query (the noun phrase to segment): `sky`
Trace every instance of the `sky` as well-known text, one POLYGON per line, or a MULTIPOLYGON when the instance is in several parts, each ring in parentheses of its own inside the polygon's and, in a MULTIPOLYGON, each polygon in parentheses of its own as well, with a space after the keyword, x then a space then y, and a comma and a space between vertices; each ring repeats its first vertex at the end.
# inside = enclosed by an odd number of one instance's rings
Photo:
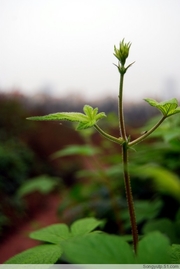
POLYGON ((113 63, 117 64, 117 59, 113 56, 114 45, 118 46, 120 41, 124 38, 126 42, 132 43, 127 64, 136 61, 128 71, 125 77, 124 90, 124 99, 136 101, 146 98, 160 98, 164 99, 175 97, 180 97, 180 18, 179 14, 180 8, 180 0, 174 0, 90 0, 0 0, 0 90, 6 92, 17 89, 28 95, 33 95, 40 91, 57 97, 74 96, 80 96, 90 99, 99 99, 107 96, 118 97, 119 77, 118 71, 113 63))

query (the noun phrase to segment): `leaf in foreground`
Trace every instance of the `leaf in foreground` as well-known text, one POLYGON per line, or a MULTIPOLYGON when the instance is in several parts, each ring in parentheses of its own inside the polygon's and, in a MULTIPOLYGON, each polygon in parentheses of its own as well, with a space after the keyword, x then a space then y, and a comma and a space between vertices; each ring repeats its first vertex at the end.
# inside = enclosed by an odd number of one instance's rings
POLYGON ((171 242, 172 243, 177 243, 178 241, 178 237, 176 233, 175 223, 170 220, 171 219, 166 218, 162 218, 160 219, 155 219, 148 222, 143 226, 143 233, 147 234, 148 233, 154 231, 159 231, 163 234, 167 236, 171 242))
POLYGON ((58 244, 62 241, 67 239, 71 237, 68 226, 65 224, 53 224, 51 225, 46 227, 30 233, 30 238, 37 240, 38 240, 51 243, 58 244))
POLYGON ((64 241, 62 245, 64 251, 63 253, 68 261, 72 263, 83 264, 133 264, 135 261, 134 255, 132 249, 128 243, 118 236, 105 234, 98 234, 94 233, 94 234, 84 236, 76 238, 70 241, 64 241))
POLYGON ((74 222, 71 226, 71 232, 74 236, 79 235, 84 235, 89 233, 95 229, 99 226, 103 225, 104 223, 104 221, 95 219, 96 218, 83 218, 85 219, 80 219, 74 222))
POLYGON ((66 224, 54 224, 44 228, 38 229, 40 230, 35 231, 30 234, 30 238, 47 242, 56 244, 60 244, 63 241, 74 237, 75 236, 80 235, 84 235, 91 232, 96 228, 104 223, 103 221, 98 220, 94 218, 84 218, 74 222, 71 226, 71 230, 66 224))
POLYGON ((54 264, 60 257, 62 253, 62 248, 61 250, 60 246, 54 245, 40 245, 22 252, 11 258, 4 263, 7 264, 54 264))
POLYGON ((170 253, 170 244, 168 238, 162 234, 158 232, 152 232, 147 235, 140 241, 138 245, 137 256, 137 263, 142 264, 167 264, 171 262, 170 253))

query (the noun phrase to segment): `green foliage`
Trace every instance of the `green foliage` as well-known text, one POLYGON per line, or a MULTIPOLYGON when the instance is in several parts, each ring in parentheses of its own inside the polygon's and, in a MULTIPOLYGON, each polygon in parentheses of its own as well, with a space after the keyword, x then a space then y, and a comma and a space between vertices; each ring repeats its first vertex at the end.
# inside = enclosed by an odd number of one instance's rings
POLYGON ((171 248, 171 260, 172 264, 180 264, 180 245, 174 244, 173 244, 171 248))
POLYGON ((168 117, 177 113, 180 113, 180 107, 178 107, 178 102, 176 98, 172 98, 174 99, 166 100, 168 101, 158 102, 152 99, 143 99, 147 102, 152 106, 157 108, 157 109, 161 111, 162 114, 166 117, 168 117))
MULTIPOLYGON (((136 216, 136 220, 138 224, 142 223, 143 221, 147 221, 153 219, 159 214, 160 210, 162 207, 163 203, 161 200, 157 199, 153 201, 140 200, 135 202, 136 216)), ((124 222, 124 226, 127 228, 130 228, 130 223, 129 218, 128 211, 127 209, 123 211, 121 216, 125 223, 124 222)))
POLYGON ((180 238, 178 238, 178 231, 180 224, 180 222, 173 222, 169 219, 165 218, 161 219, 152 220, 148 222, 144 225, 143 230, 144 234, 146 234, 153 231, 159 231, 167 236, 171 242, 172 243, 180 243, 180 238))
POLYGON ((31 233, 30 237, 35 239, 51 243, 52 244, 47 244, 35 247, 25 251, 11 258, 4 263, 8 264, 53 264, 60 258, 63 251, 62 244, 63 241, 70 241, 74 238, 83 236, 89 233, 93 233, 93 230, 99 226, 103 225, 103 221, 100 221, 93 218, 85 218, 77 221, 71 225, 70 230, 67 225, 63 224, 55 224, 31 233))
POLYGON ((13 223, 13 218, 20 218, 24 209, 24 204, 23 206, 22 200, 16 197, 16 192, 19 187, 24 183, 29 176, 33 165, 34 156, 32 152, 25 144, 21 142, 17 139, 10 139, 0 144, 0 235, 3 236, 4 229, 11 226, 13 223))
POLYGON ((78 220, 71 225, 71 233, 75 236, 84 235, 89 233, 99 226, 102 227, 104 225, 104 221, 97 220, 94 218, 85 218, 87 219, 79 220, 78 220))
POLYGON ((29 179, 22 184, 18 189, 16 193, 17 196, 20 197, 24 196, 35 191, 38 191, 43 194, 47 194, 51 192, 58 184, 58 178, 51 177, 46 175, 42 175, 31 179, 29 179))
MULTIPOLYGON (((84 169, 76 172, 76 177, 83 182, 88 180, 88 184, 81 183, 71 187, 70 191, 65 193, 62 201, 59 207, 59 215, 64 218, 64 221, 71 221, 84 216, 94 216, 98 218, 106 218, 108 219, 105 231, 111 231, 110 227, 117 232, 117 228, 114 228, 116 221, 115 213, 112 206, 113 202, 116 203, 119 210, 119 216, 123 223, 123 227, 127 233, 130 226, 129 213, 126 204, 124 193, 122 168, 119 164, 121 157, 117 154, 118 149, 113 147, 107 140, 101 140, 99 144, 99 148, 93 144, 87 145, 73 145, 67 147, 67 155, 72 150, 72 154, 81 153, 81 148, 83 153, 83 148, 89 148, 94 151, 93 160, 89 155, 88 161, 93 168, 92 170, 84 169), (110 191, 112 191, 113 199, 110 195, 110 191), (112 153, 107 155, 106 151, 112 153), (109 182, 107 187, 106 181, 109 182), (97 149, 98 154, 95 153, 97 149)), ((146 144, 142 146, 139 145, 137 150, 131 152, 131 163, 130 170, 132 177, 132 184, 133 191, 136 195, 135 203, 136 215, 136 220, 139 226, 151 219, 159 217, 165 205, 163 194, 178 201, 180 196, 179 189, 179 178, 176 173, 162 166, 157 165, 157 161, 161 164, 168 160, 166 156, 170 149, 170 145, 158 141, 164 139, 164 134, 168 128, 172 128, 172 118, 169 118, 162 126, 161 134, 159 134, 157 139, 150 144, 146 144), (149 165, 144 165, 144 163, 149 163, 149 165), (164 125, 168 127, 164 129, 164 125), (150 197, 151 201, 147 201, 150 197)), ((66 149, 62 149, 62 157, 66 155, 66 149)), ((175 164, 176 158, 172 156, 171 162, 175 164)), ((163 216, 165 218, 170 217, 165 213, 169 211, 164 211, 163 216)), ((178 151, 173 143, 174 153, 178 151)), ((92 137, 88 137, 88 142, 92 141, 92 137)), ((177 158, 177 167, 179 163, 177 158)), ((88 156, 88 154, 83 156, 88 156)))
POLYGON ((60 244, 61 242, 70 238, 78 236, 85 235, 91 232, 99 226, 103 225, 104 222, 102 221, 97 220, 93 218, 86 218, 75 221, 72 225, 71 224, 70 230, 67 225, 63 224, 55 224, 31 233, 30 237, 34 239, 43 241, 56 244, 60 244))
MULTIPOLYGON (((170 148, 173 147, 173 143, 178 142, 178 139, 180 135, 180 120, 179 115, 177 115, 173 117, 168 117, 165 122, 163 122, 159 128, 150 136, 152 137, 161 140, 163 140, 165 143, 162 144, 162 147, 166 148, 168 145, 168 149, 172 149, 170 148)), ((152 125, 156 120, 157 122, 157 117, 153 117, 153 118, 149 120, 144 128, 149 128, 149 125, 152 125)), ((174 150, 176 149, 178 152, 179 148, 179 143, 176 143, 174 146, 174 150)))
POLYGON ((134 172, 140 177, 143 178, 151 178, 153 181, 155 188, 155 189, 164 194, 167 194, 172 196, 179 201, 180 201, 180 180, 178 176, 174 173, 170 171, 163 167, 161 167, 155 164, 148 164, 150 165, 145 165, 137 167, 134 172))
POLYGON ((170 248, 169 240, 163 235, 158 232, 153 232, 144 237, 139 243, 138 245, 137 256, 137 263, 142 264, 152 264, 150 263, 159 264, 167 264, 171 263, 170 248))
POLYGON ((30 172, 30 166, 32 165, 33 159, 33 154, 31 150, 27 148, 27 146, 15 139, 16 140, 10 140, 1 144, 0 145, 0 189, 5 193, 10 194, 14 194, 16 190, 20 185, 28 176, 30 172))
MULTIPOLYGON (((45 228, 35 231, 30 234, 31 238, 45 242, 46 244, 21 253, 7 261, 7 263, 55 263, 59 260, 72 263, 121 264, 168 264, 172 262, 176 263, 180 260, 179 255, 179 250, 180 234, 179 230, 180 220, 179 210, 175 218, 171 220, 163 216, 163 210, 164 202, 162 198, 163 194, 171 196, 179 203, 180 191, 180 181, 175 171, 170 171, 162 165, 157 165, 156 158, 152 158, 153 152, 145 158, 150 160, 148 165, 138 160, 134 159, 133 164, 129 167, 128 158, 129 149, 130 149, 156 131, 159 126, 170 116, 180 112, 180 108, 176 98, 158 103, 158 102, 152 99, 145 99, 146 102, 155 107, 162 113, 162 117, 137 138, 132 140, 127 132, 124 119, 123 104, 123 86, 124 76, 127 70, 133 63, 125 67, 125 63, 129 53, 131 43, 125 43, 124 39, 120 42, 119 49, 114 46, 114 54, 118 61, 117 67, 120 74, 118 113, 119 132, 118 136, 114 136, 107 133, 97 125, 98 121, 106 116, 104 112, 98 113, 98 108, 93 109, 90 105, 85 105, 83 109, 84 113, 74 112, 63 112, 27 118, 31 120, 49 121, 54 120, 58 121, 65 120, 74 122, 78 122, 77 130, 82 130, 93 127, 105 138, 121 146, 122 158, 122 166, 119 167, 120 157, 111 159, 111 168, 106 157, 108 149, 100 149, 92 145, 90 139, 85 140, 91 144, 82 146, 74 145, 55 153, 51 158, 73 155, 81 155, 81 157, 93 157, 95 169, 90 171, 80 171, 81 176, 89 177, 89 181, 92 179, 95 183, 88 185, 85 192, 83 194, 84 189, 77 185, 70 192, 70 196, 64 201, 71 204, 71 198, 80 201, 84 211, 91 216, 98 214, 98 208, 101 212, 104 205, 104 215, 106 215, 106 220, 111 226, 112 220, 117 223, 118 231, 122 236, 106 234, 104 228, 106 225, 105 221, 100 220, 92 217, 78 220, 71 224, 70 228, 65 224, 55 224, 45 228), (158 195, 150 194, 146 199, 146 191, 151 186, 147 184, 146 188, 142 189, 141 185, 136 195, 135 208, 133 199, 132 190, 134 186, 138 189, 133 180, 132 187, 128 171, 133 172, 134 179, 142 183, 142 179, 153 181, 155 187, 158 191, 158 195), (92 202, 95 201, 96 210, 88 210, 92 202), (93 199, 89 202, 90 194, 87 189, 93 191, 93 199), (138 239, 137 224, 140 226, 140 236, 141 240, 138 239), (123 181, 124 179, 125 187, 126 198, 124 197, 123 181), (94 230, 101 226, 104 231, 94 230), (132 237, 128 234, 131 227, 132 237), (101 198, 100 192, 104 193, 101 198), (175 243, 172 247, 170 243, 175 243), (151 201, 146 200, 150 197, 151 201), (126 243, 129 239, 130 243, 126 243), (38 260, 38 256, 42 257, 38 260)), ((38 190, 42 192, 47 192, 53 188, 56 184, 49 179, 39 178, 34 181, 29 182, 19 190, 19 195, 23 195, 34 190, 38 190)), ((176 139, 179 133, 171 134, 167 132, 163 139, 173 148, 176 148, 176 154, 179 150, 176 139)), ((159 160, 163 163, 164 156, 158 156, 159 160)), ((155 143, 154 150, 157 149, 155 143)), ((160 144, 159 149, 163 148, 160 144)), ((144 148, 147 152, 148 147, 144 148)))
POLYGON ((39 240, 50 243, 51 244, 44 244, 25 251, 9 259, 5 264, 50 264, 57 263, 59 259, 66 262, 84 264, 142 264, 151 264, 171 263, 171 261, 178 263, 179 259, 179 245, 173 245, 170 249, 170 243, 166 236, 158 232, 152 232, 145 236, 140 241, 138 246, 137 255, 135 255, 130 244, 127 243, 121 236, 105 234, 106 233, 93 232, 98 226, 102 226, 104 223, 93 218, 86 218, 74 222, 69 229, 67 225, 63 224, 55 224, 31 233, 30 237, 39 240))
POLYGON ((44 116, 38 116, 26 118, 30 120, 45 121, 51 121, 55 120, 59 121, 62 120, 66 120, 74 122, 78 122, 77 130, 81 130, 86 129, 95 125, 97 121, 101 119, 102 118, 106 117, 105 113, 104 112, 98 113, 98 108, 93 109, 91 106, 87 105, 85 105, 83 109, 84 113, 72 112, 63 112, 51 114, 44 116))
POLYGON ((58 260, 62 253, 62 250, 60 246, 56 245, 41 245, 33 248, 31 248, 11 258, 4 263, 7 264, 54 264, 58 260))
POLYGON ((71 237, 68 226, 65 224, 54 224, 49 226, 33 232, 30 234, 30 238, 37 239, 35 240, 40 240, 46 242, 57 244, 61 243, 61 241, 65 240, 71 237))
POLYGON ((114 219, 114 214, 113 214, 111 201, 109 197, 108 189, 101 184, 95 182, 90 184, 77 184, 72 187, 70 191, 64 193, 63 198, 59 206, 58 211, 58 215, 65 221, 71 222, 75 220, 84 216, 93 216, 99 218, 108 218, 108 224, 114 219))
POLYGON ((93 235, 88 235, 81 237, 75 238, 72 240, 63 242, 63 246, 64 254, 65 258, 72 263, 87 264, 134 264, 134 254, 129 244, 119 237, 114 235, 100 234, 95 234, 93 235))
POLYGON ((95 147, 93 147, 89 145, 70 145, 63 149, 54 153, 52 156, 52 158, 57 158, 67 156, 77 155, 84 156, 92 156, 100 152, 100 149, 95 147))

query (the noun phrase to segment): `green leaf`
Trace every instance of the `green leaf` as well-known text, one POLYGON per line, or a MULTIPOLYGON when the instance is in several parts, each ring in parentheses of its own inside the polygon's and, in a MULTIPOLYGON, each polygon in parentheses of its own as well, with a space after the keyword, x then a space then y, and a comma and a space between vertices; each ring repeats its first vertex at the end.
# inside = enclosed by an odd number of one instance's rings
POLYGON ((98 114, 98 108, 93 109, 91 106, 87 105, 85 105, 83 109, 83 110, 87 117, 87 121, 83 122, 85 121, 81 122, 79 120, 79 123, 77 127, 77 130, 87 129, 87 128, 91 127, 97 123, 97 121, 104 117, 106 117, 105 113, 103 112, 102 112, 98 114))
POLYGON ((91 234, 81 237, 77 237, 70 241, 64 241, 62 246, 64 251, 63 253, 68 261, 72 263, 85 264, 133 264, 135 261, 134 255, 132 249, 128 243, 124 241, 121 237, 113 235, 103 234, 99 234, 93 233, 95 234, 91 234))
POLYGON ((47 242, 51 243, 58 244, 64 240, 66 240, 71 237, 68 226, 65 224, 55 224, 48 226, 44 228, 38 230, 30 233, 30 238, 47 242))
POLYGON ((35 192, 33 191, 38 191, 43 194, 46 194, 50 192, 54 189, 57 184, 56 178, 50 177, 46 175, 41 175, 41 176, 30 179, 24 182, 20 187, 17 192, 17 196, 21 197, 30 193, 35 192))
POLYGON ((74 155, 91 156, 92 156, 100 152, 99 148, 93 146, 87 145, 70 145, 63 149, 54 153, 55 154, 51 155, 52 157, 53 158, 57 158, 67 156, 74 155))
POLYGON ((171 262, 170 253, 170 246, 169 241, 167 237, 158 232, 152 232, 147 235, 139 242, 137 252, 137 263, 142 264, 167 264, 171 262))
POLYGON ((171 263, 174 264, 180 264, 180 245, 174 244, 171 246, 171 263))
POLYGON ((49 245, 45 244, 47 245, 40 245, 22 252, 14 256, 5 262, 5 264, 54 264, 60 257, 62 253, 62 250, 60 246, 54 245, 49 245))
POLYGON ((180 107, 178 107, 178 102, 176 98, 171 99, 166 101, 160 102, 155 101, 157 100, 151 99, 143 99, 147 102, 152 106, 157 108, 164 116, 168 117, 177 113, 180 113, 180 107))
POLYGON ((71 226, 71 232, 74 236, 79 235, 84 235, 88 233, 89 233, 99 226, 103 225, 104 223, 104 221, 101 221, 94 218, 83 218, 85 219, 80 219, 74 222, 71 226))
MULTIPOLYGON (((137 201, 135 202, 136 220, 138 224, 142 222, 143 221, 152 219, 157 216, 157 215, 162 207, 163 204, 162 201, 157 199, 158 200, 150 201, 137 201)), ((122 217, 125 223, 126 224, 124 224, 126 228, 130 228, 131 226, 129 218, 129 214, 128 210, 126 210, 122 212, 122 217)))
POLYGON ((143 178, 152 178, 155 188, 162 193, 173 196, 175 198, 179 201, 180 201, 180 180, 178 176, 174 173, 168 170, 163 167, 158 166, 153 164, 147 164, 149 165, 144 165, 137 167, 134 171, 137 175, 143 178))
POLYGON ((83 113, 73 112, 57 112, 59 113, 55 113, 42 116, 35 116, 26 118, 29 120, 42 121, 56 121, 65 120, 77 122, 85 122, 86 120, 86 115, 82 114, 83 113))
POLYGON ((171 241, 171 243, 177 243, 177 239, 179 241, 176 234, 176 231, 174 223, 170 220, 166 218, 164 218, 160 219, 152 220, 146 223, 143 228, 143 233, 148 233, 154 231, 158 231, 166 235, 171 241))
POLYGON ((69 231, 69 227, 65 224, 54 224, 30 233, 30 238, 47 242, 56 244, 60 244, 63 241, 74 237, 75 236, 80 235, 84 235, 91 232, 92 231, 96 228, 104 223, 103 221, 100 221, 94 218, 86 218, 75 221, 71 226, 71 228, 69 231))
POLYGON ((78 122, 77 130, 87 129, 87 128, 91 127, 96 124, 98 120, 106 116, 104 112, 98 113, 98 108, 93 109, 91 106, 87 105, 85 105, 83 109, 83 110, 85 114, 77 112, 63 112, 55 113, 43 116, 36 116, 27 118, 28 120, 45 121, 51 121, 55 120, 59 121, 62 120, 66 120, 74 122, 78 122))

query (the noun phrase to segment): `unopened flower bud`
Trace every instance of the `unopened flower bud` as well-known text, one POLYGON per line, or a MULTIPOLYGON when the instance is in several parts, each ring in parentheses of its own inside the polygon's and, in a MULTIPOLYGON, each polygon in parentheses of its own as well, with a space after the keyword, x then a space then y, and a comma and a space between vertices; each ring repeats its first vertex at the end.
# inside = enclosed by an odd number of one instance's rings
POLYGON ((129 51, 131 44, 130 42, 126 43, 124 42, 124 38, 120 43, 119 45, 119 49, 114 46, 114 55, 120 62, 122 66, 124 66, 127 58, 129 54, 129 51))

